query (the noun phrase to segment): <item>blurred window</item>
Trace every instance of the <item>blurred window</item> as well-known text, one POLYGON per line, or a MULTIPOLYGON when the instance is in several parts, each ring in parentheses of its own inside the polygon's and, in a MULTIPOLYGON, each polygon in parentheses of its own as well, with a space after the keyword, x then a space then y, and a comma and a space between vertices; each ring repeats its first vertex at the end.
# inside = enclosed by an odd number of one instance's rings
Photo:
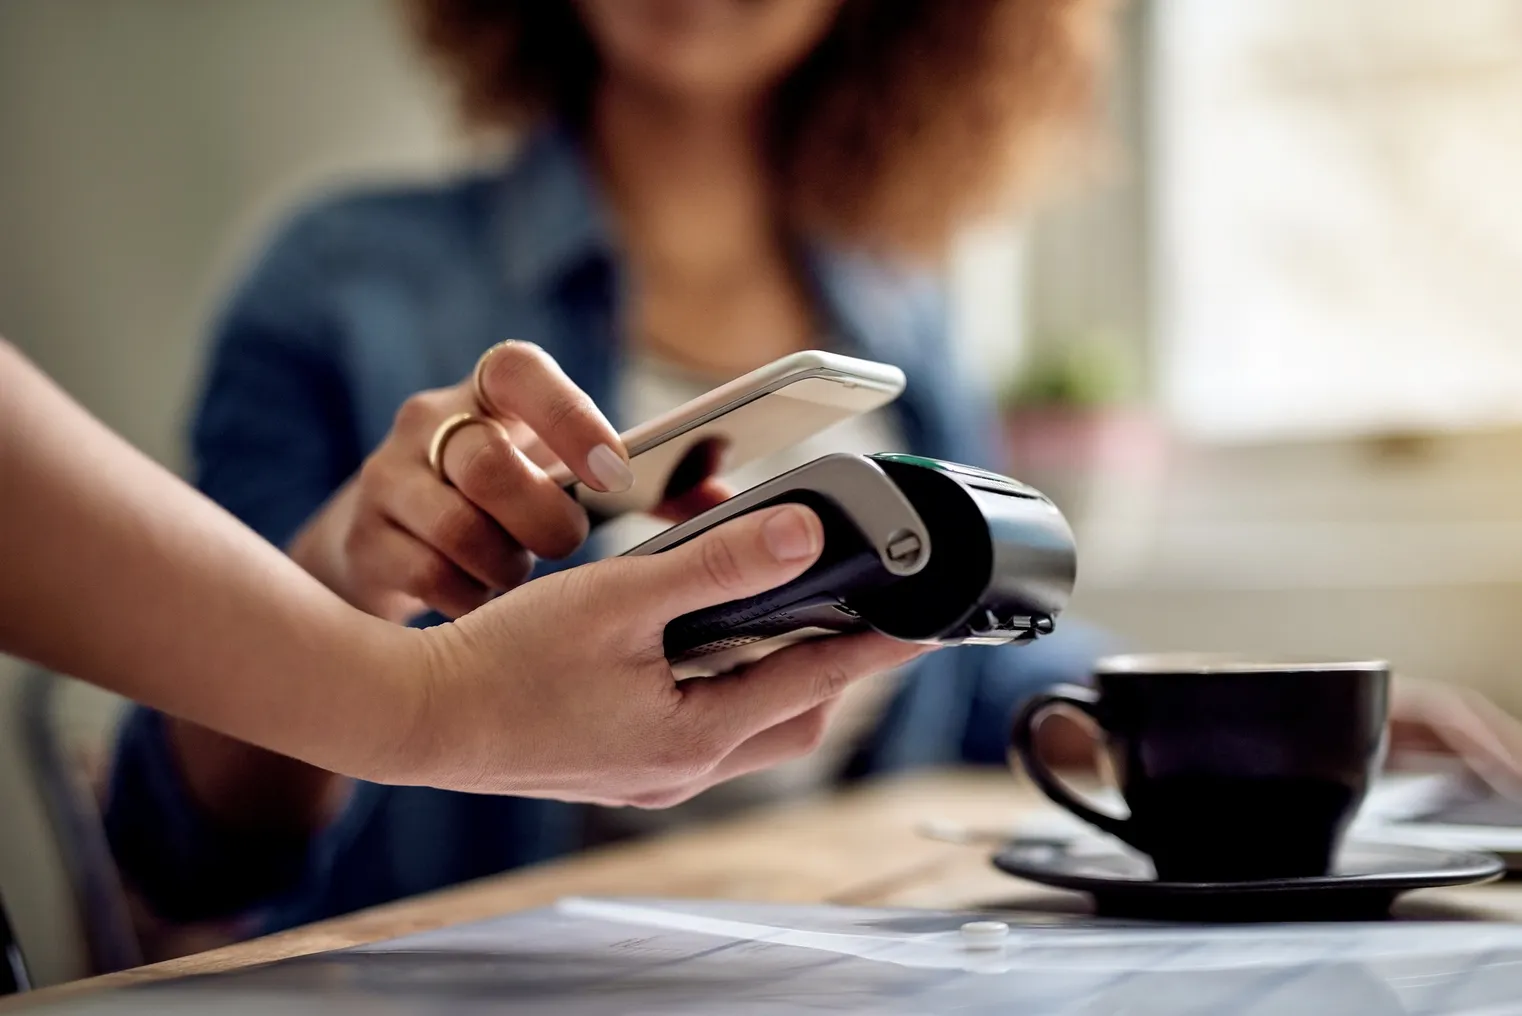
POLYGON ((1159 397, 1182 428, 1198 438, 1255 439, 1407 427, 1452 428, 1522 420, 1522 3, 1506 0, 1164 0, 1150 4, 1150 135, 1153 375, 1159 397))

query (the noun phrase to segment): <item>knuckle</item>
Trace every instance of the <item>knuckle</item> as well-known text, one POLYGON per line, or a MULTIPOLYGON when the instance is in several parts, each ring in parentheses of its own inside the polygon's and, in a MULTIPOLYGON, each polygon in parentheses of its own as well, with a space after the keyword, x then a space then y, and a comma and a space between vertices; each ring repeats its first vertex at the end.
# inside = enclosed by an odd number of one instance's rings
POLYGON ((811 754, 822 746, 828 734, 830 723, 829 714, 823 710, 817 710, 800 717, 796 745, 800 754, 811 754))
POLYGON ((696 791, 683 788, 640 792, 632 795, 627 799, 630 806, 646 810, 658 810, 673 807, 684 802, 694 795, 696 791))
POLYGON ((488 543, 489 535, 478 512, 468 505, 455 501, 445 506, 439 511, 430 528, 431 539, 436 545, 452 552, 478 556, 484 551, 488 543))
POLYGON ((539 489, 530 481, 515 449, 504 441, 492 440, 472 451, 460 467, 455 485, 465 496, 511 529, 511 535, 528 549, 541 556, 554 559, 564 557, 575 551, 586 537, 587 523, 585 513, 561 491, 539 489))
POLYGON ((585 416, 589 415, 591 401, 578 393, 568 392, 557 392, 549 398, 544 407, 543 416, 543 425, 547 430, 557 431, 585 416))
POLYGON ((343 530, 340 542, 341 549, 346 553, 352 553, 363 549, 370 543, 373 536, 375 527, 371 520, 375 516, 361 516, 343 530))
POLYGON ((371 536, 370 527, 363 524, 356 524, 344 531, 339 544, 342 556, 347 562, 364 564, 372 561, 372 555, 368 553, 371 536))
POLYGON ((358 485, 366 496, 373 496, 376 491, 384 489, 388 486, 391 478, 389 469, 381 455, 377 454, 367 457, 362 463, 358 472, 358 485))
POLYGON ((513 452, 511 446, 504 440, 485 440, 471 452, 461 465, 460 472, 456 485, 465 495, 478 503, 491 503, 509 496, 515 486, 513 452))
POLYGON ((818 661, 813 669, 814 691, 815 697, 820 701, 831 699, 841 694, 850 686, 857 675, 838 660, 827 659, 818 661))
POLYGON ((515 341, 498 350, 490 359, 485 370, 486 382, 491 385, 509 388, 518 384, 529 374, 543 367, 550 358, 538 345, 522 341, 515 341))
POLYGON ((507 549, 501 556, 501 560, 496 564, 493 579, 498 587, 504 589, 512 589, 527 580, 533 571, 534 561, 530 554, 522 548, 514 546, 507 549))
POLYGON ((720 537, 707 540, 701 544, 700 561, 704 572, 713 585, 722 590, 738 590, 743 584, 743 574, 738 558, 728 540, 720 537))
POLYGON ((416 431, 431 426, 438 414, 437 393, 430 391, 414 394, 403 401, 397 412, 395 419, 396 430, 404 431, 416 431))
POLYGON ((406 590, 421 597, 430 597, 453 586, 451 568, 442 558, 432 555, 420 555, 409 565, 406 582, 406 590))

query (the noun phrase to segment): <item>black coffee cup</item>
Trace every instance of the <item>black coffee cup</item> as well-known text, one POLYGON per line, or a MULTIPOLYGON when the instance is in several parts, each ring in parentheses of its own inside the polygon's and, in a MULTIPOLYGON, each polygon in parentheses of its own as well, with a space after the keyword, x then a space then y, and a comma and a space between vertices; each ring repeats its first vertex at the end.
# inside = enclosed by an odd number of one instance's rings
POLYGON ((1260 660, 1199 654, 1110 656, 1096 665, 1094 689, 1063 685, 1028 699, 1014 719, 1011 746, 1038 787, 1055 803, 1151 857, 1159 880, 1192 882, 1245 881, 1328 875, 1344 834, 1385 756, 1390 668, 1383 662, 1260 660), (1101 729, 1118 788, 1131 814, 1125 817, 1105 814, 1078 798, 1036 757, 1034 733, 1044 714, 1065 706, 1087 713, 1101 729))

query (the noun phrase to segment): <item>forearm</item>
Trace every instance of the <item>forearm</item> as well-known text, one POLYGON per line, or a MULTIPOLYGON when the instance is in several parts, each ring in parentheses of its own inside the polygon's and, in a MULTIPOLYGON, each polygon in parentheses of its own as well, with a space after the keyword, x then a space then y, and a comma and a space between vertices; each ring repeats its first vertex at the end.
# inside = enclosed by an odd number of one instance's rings
MULTIPOLYGON (((165 725, 167 747, 190 799, 206 816, 228 828, 261 833, 303 833, 318 830, 337 814, 351 785, 346 778, 301 761, 249 744, 188 720, 170 719, 165 725)), ((333 555, 324 552, 332 543, 323 531, 337 513, 345 512, 350 486, 346 485, 299 530, 288 549, 288 556, 307 573, 354 607, 387 620, 399 621, 353 593, 342 580, 342 573, 333 555)))
POLYGON ((90 418, 7 344, 0 342, 0 478, 0 556, 7 564, 0 586, 0 647, 186 719, 290 756, 351 772, 384 769, 391 749, 407 743, 418 694, 408 680, 424 671, 427 656, 419 633, 356 613, 274 548, 90 418))

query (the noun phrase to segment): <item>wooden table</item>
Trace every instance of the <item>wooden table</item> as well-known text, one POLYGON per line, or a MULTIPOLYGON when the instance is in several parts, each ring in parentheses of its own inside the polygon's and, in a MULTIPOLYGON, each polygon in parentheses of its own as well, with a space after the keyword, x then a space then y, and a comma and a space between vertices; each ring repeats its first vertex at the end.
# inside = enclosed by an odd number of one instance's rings
MULTIPOLYGON (((548 904, 569 895, 629 895, 942 908, 989 907, 1082 913, 1084 898, 1009 878, 990 867, 987 849, 925 839, 916 829, 925 820, 942 820, 980 827, 1007 827, 1040 800, 1032 788, 1005 773, 957 771, 884 781, 835 797, 806 801, 761 811, 732 822, 592 852, 205 953, 49 989, 0 1003, 0 1010, 58 997, 191 974, 225 971, 281 959, 337 949, 548 904)), ((1402 898, 1397 914, 1522 921, 1522 881, 1419 892, 1402 898)))

